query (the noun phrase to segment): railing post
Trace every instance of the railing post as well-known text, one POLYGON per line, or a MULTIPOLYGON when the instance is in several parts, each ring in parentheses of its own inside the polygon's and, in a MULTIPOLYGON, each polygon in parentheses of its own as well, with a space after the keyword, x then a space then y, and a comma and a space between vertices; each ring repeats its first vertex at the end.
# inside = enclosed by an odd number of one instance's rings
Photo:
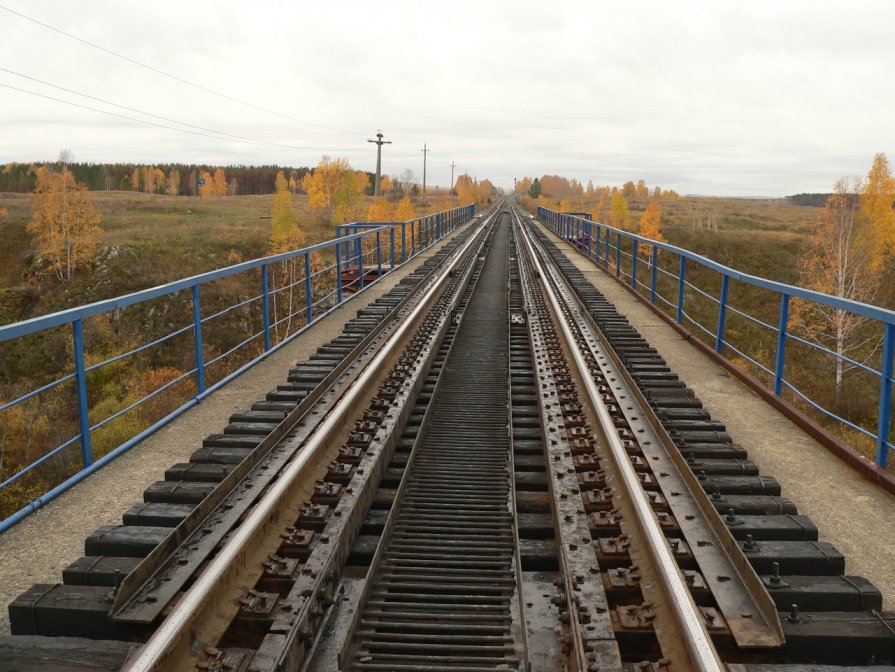
POLYGON ((306 252, 304 255, 305 279, 306 318, 306 324, 311 324, 313 317, 313 295, 312 278, 310 257, 310 253, 306 252))
POLYGON ((637 280, 636 282, 638 263, 638 242, 636 238, 632 238, 632 260, 631 287, 636 290, 637 280))
POLYGON ((621 231, 617 231, 616 236, 616 276, 619 277, 621 276, 621 231))
POLYGON ((781 294, 777 347, 774 381, 774 393, 779 396, 782 392, 782 387, 784 378, 785 356, 785 351, 787 332, 789 305, 789 295, 785 294, 781 294))
POLYGON ((407 261, 406 238, 406 222, 401 222, 401 252, 402 264, 407 261))
POLYGON ((650 302, 654 305, 656 301, 657 281, 658 248, 655 244, 652 246, 651 257, 651 267, 650 290, 650 302))
POLYGON ((595 258, 598 260, 601 258, 601 226, 597 225, 596 230, 595 258))
POLYGON ((678 299, 677 306, 677 323, 682 325, 684 314, 685 280, 686 264, 686 258, 683 256, 680 257, 679 276, 678 299))
POLYGON ((193 318, 194 322, 195 352, 197 372, 197 384, 198 394, 203 394, 206 389, 206 385, 204 365, 204 353, 202 327, 200 304, 200 294, 199 285, 192 285, 193 318))
POLYGON ((886 467, 888 455, 888 440, 892 408, 892 392, 893 358, 895 354, 895 324, 887 324, 885 328, 881 369, 881 379, 879 413, 877 435, 876 458, 876 464, 882 468, 886 467))
POLYGON ((604 238, 604 265, 605 269, 609 270, 610 266, 610 260, 611 238, 610 231, 606 228, 604 238))
POLYGON ((341 304, 343 300, 342 273, 342 265, 340 253, 340 243, 336 243, 336 280, 337 300, 337 304, 341 304))
POLYGON ((725 332, 729 285, 729 276, 725 274, 722 277, 722 281, 720 295, 719 314, 716 335, 715 351, 719 353, 723 352, 723 341, 725 332))
POLYGON ((362 237, 354 241, 357 245, 355 249, 357 253, 357 273, 358 289, 364 289, 364 245, 362 237))
POLYGON ((381 240, 380 233, 381 233, 378 229, 376 232, 376 240, 377 262, 377 280, 382 274, 382 265, 381 244, 381 240))
MULTIPOLYGON (((262 310, 263 332, 264 349, 268 352, 271 348, 270 326, 270 309, 269 300, 270 296, 269 289, 269 268, 268 264, 263 264, 261 268, 262 292, 262 310)), ((338 244, 337 242, 336 258, 338 263, 339 255, 338 244)))
POLYGON ((395 247, 396 238, 395 240, 395 230, 394 226, 389 226, 390 242, 390 271, 393 271, 395 268, 396 252, 395 247))
POLYGON ((416 250, 416 236, 417 222, 412 220, 410 232, 411 236, 411 257, 415 256, 416 250))
POLYGON ((83 468, 89 467, 93 462, 87 390, 82 321, 79 319, 72 321, 75 372, 75 378, 82 459, 83 468))

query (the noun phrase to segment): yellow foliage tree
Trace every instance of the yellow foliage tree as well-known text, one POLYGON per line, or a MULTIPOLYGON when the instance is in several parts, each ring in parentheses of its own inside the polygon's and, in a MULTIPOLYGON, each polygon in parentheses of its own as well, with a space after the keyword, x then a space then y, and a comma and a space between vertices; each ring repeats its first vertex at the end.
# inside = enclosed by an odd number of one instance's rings
POLYGON ((391 194, 394 190, 394 186, 391 179, 386 175, 382 175, 380 181, 380 189, 381 193, 387 195, 391 194))
POLYGON ((458 176, 455 186, 455 192, 461 205, 465 205, 475 201, 476 199, 476 186, 474 181, 466 174, 458 176))
MULTIPOLYGON (((867 234, 868 222, 859 217, 857 211, 858 182, 842 178, 835 184, 834 191, 819 214, 813 234, 808 237, 800 264, 800 282, 810 289, 856 301, 868 303, 873 301, 880 287, 880 274, 872 269, 872 260, 877 254, 872 236, 867 234)), ((793 307, 793 323, 806 331, 807 335, 825 344, 836 352, 834 390, 836 404, 841 400, 843 376, 854 365, 848 365, 841 359, 844 354, 857 361, 874 349, 879 340, 878 334, 867 334, 864 328, 869 319, 847 311, 795 299, 793 307)))
POLYGON ((369 177, 364 171, 349 170, 343 173, 336 195, 335 210, 335 222, 346 223, 362 219, 364 212, 364 194, 369 185, 369 177))
POLYGON ((484 179, 476 185, 476 201, 483 204, 489 203, 491 195, 494 189, 493 185, 488 179, 484 179))
POLYGON ((8 218, 8 209, 5 207, 0 207, 0 224, 8 218))
POLYGON ((139 192, 141 183, 141 169, 136 166, 131 177, 132 189, 139 192))
POLYGON ((215 195, 214 179, 212 175, 206 171, 202 170, 199 176, 199 195, 203 198, 210 197, 215 195))
MULTIPOLYGON (((275 254, 295 250, 304 246, 305 242, 304 234, 297 225, 289 183, 283 172, 279 171, 276 177, 276 189, 271 206, 272 230, 269 251, 275 254)), ((287 335, 290 330, 295 301, 296 283, 304 271, 304 265, 301 257, 294 257, 280 262, 272 269, 271 278, 273 321, 277 325, 275 329, 279 339, 280 326, 278 317, 282 301, 286 304, 283 308, 288 318, 283 326, 287 335), (277 287, 286 288, 285 292, 273 292, 277 287)))
POLYGON ((405 195, 398 204, 394 216, 396 221, 403 222, 413 219, 417 216, 409 195, 405 195))
POLYGON ((612 196, 610 204, 609 221, 610 226, 620 229, 627 228, 629 221, 629 210, 627 202, 623 192, 619 191, 612 196))
POLYGON ((214 175, 214 195, 219 196, 226 196, 228 192, 228 182, 223 168, 217 168, 214 175))
POLYGON ((328 156, 324 155, 314 170, 306 174, 301 182, 302 188, 308 195, 310 207, 315 210, 325 210, 330 221, 334 218, 337 197, 343 176, 350 168, 347 159, 332 159, 328 156))
POLYGON ((516 194, 523 195, 527 194, 530 187, 532 183, 532 179, 526 176, 520 180, 516 181, 515 185, 514 190, 516 194))
POLYGON ((47 260, 59 279, 65 281, 71 280, 76 267, 89 263, 94 255, 101 217, 96 211, 90 194, 85 185, 77 183, 72 173, 66 169, 61 172, 55 172, 41 166, 36 173, 36 186, 32 198, 33 214, 27 228, 34 238, 40 257, 47 260))
POLYGON ((608 188, 601 188, 599 191, 599 199, 596 206, 597 216, 598 222, 605 224, 609 223, 610 202, 611 196, 608 188))
POLYGON ((273 254, 300 248, 304 245, 304 235, 297 226, 295 213, 292 202, 292 196, 288 182, 285 177, 283 171, 279 171, 276 177, 276 189, 271 206, 271 214, 272 226, 270 250, 273 254))
MULTIPOLYGON (((639 234, 644 237, 649 238, 658 242, 667 242, 660 230, 661 220, 661 209, 659 203, 653 199, 649 204, 644 214, 639 221, 639 234)), ((651 245, 644 243, 640 243, 639 248, 640 253, 647 256, 651 256, 651 245)))
POLYGON ((895 255, 895 196, 895 179, 891 175, 886 155, 878 152, 861 190, 859 216, 874 242, 874 253, 869 261, 875 270, 880 267, 886 255, 895 255))
POLYGON ((383 197, 376 197, 368 208, 366 219, 367 222, 388 222, 392 221, 392 208, 387 199, 383 197))
POLYGON ((170 171, 166 181, 166 194, 173 196, 179 195, 180 185, 180 176, 179 172, 176 168, 172 168, 170 171))

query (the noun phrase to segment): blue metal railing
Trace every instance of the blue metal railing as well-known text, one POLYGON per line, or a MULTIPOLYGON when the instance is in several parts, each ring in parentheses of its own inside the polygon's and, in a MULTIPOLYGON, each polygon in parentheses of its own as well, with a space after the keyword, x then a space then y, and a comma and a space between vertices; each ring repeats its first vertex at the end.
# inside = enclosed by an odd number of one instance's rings
POLYGON ((614 265, 616 276, 629 280, 633 289, 648 292, 649 302, 667 307, 680 325, 688 322, 706 334, 719 354, 727 348, 765 372, 773 382, 773 392, 779 396, 787 389, 820 413, 875 441, 875 463, 885 468, 891 450, 895 448, 890 436, 893 407, 893 358, 895 354, 895 312, 886 309, 743 273, 685 249, 653 240, 569 214, 538 207, 536 217, 558 235, 571 242, 585 255, 608 270, 614 265), (810 348, 878 379, 879 401, 875 429, 870 429, 838 415, 811 398, 786 375, 788 345, 793 343, 810 348), (882 351, 880 369, 874 368, 791 332, 791 299, 848 313, 876 322, 882 331, 882 351), (758 328, 773 334, 775 344, 772 369, 728 339, 728 322, 731 314, 758 328), (776 326, 734 307, 729 300, 732 281, 769 291, 778 301, 776 326), (717 306, 717 322, 709 325, 703 324, 687 312, 686 300, 689 292, 699 296, 717 306), (688 268, 708 270, 721 277, 717 295, 703 290, 688 280, 688 268), (677 273, 666 269, 675 267, 673 263, 658 264, 660 250, 678 258, 677 273), (645 283, 638 276, 638 268, 644 264, 651 270, 645 283), (664 280, 671 291, 663 295, 661 289, 664 280))
MULTIPOLYGON (((0 534, 109 462, 275 350, 286 344, 345 300, 346 291, 358 291, 399 266, 474 216, 474 204, 404 222, 344 225, 337 228, 338 238, 294 251, 256 259, 131 294, 0 327, 0 348, 28 338, 49 338, 50 330, 69 328, 73 371, 6 402, 0 399, 0 417, 26 402, 39 403, 42 396, 53 392, 69 397, 63 386, 74 385, 74 423, 77 433, 11 474, 4 473, 0 493, 78 444, 81 450, 77 465, 63 464, 58 483, 0 523, 0 534), (173 340, 192 334, 192 368, 98 421, 91 421, 91 374, 159 347, 175 348, 173 340), (97 362, 88 364, 84 332, 84 322, 182 292, 189 292, 191 322, 154 339, 97 362), (176 386, 190 384, 193 397, 101 457, 94 454, 93 439, 95 432, 176 386), (235 310, 243 311, 243 322, 259 323, 261 328, 219 353, 203 328, 235 310), (244 284, 260 286, 260 291, 203 316, 201 288, 227 278, 238 278, 244 284), (343 272, 357 266, 359 276, 343 287, 343 272), (209 385, 208 375, 210 367, 225 367, 214 383, 209 385), (228 365, 228 359, 242 354, 249 361, 228 365), (366 281, 364 269, 375 270, 376 276, 366 281), (323 257, 332 255, 332 263, 324 264, 323 257), (389 263, 385 268, 382 262, 387 252, 389 263)), ((9 350, 0 354, 0 362, 9 356, 9 350)))

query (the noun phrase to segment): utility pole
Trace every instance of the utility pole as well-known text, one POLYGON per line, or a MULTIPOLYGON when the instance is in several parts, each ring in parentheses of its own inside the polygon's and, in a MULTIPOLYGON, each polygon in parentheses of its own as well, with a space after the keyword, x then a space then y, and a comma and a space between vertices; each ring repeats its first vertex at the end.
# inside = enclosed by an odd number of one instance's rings
POLYGON ((426 164, 427 154, 429 150, 426 143, 424 143, 424 148, 420 150, 424 155, 424 159, 423 182, 423 194, 425 197, 426 189, 426 164))
POLYGON ((453 159, 450 165, 452 171, 451 176, 450 191, 450 195, 453 196, 454 194, 454 169, 456 165, 453 159))
POLYGON ((380 195, 381 169, 381 149, 383 144, 391 144, 391 141, 384 141, 382 132, 378 131, 376 135, 376 140, 368 139, 368 142, 373 143, 377 145, 377 159, 374 192, 375 197, 380 195))

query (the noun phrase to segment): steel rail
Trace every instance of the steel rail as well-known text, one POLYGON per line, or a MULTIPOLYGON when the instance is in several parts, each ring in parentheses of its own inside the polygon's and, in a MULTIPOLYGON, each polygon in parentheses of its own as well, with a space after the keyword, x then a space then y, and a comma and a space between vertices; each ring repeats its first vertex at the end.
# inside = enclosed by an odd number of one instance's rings
POLYGON ((185 657, 184 647, 189 647, 196 621, 207 610, 216 588, 248 552, 257 530, 263 528, 268 519, 274 517, 285 495, 304 474, 305 470, 317 462, 330 442, 330 437, 347 423, 349 410, 368 389, 387 364, 393 351, 402 344, 404 338, 439 295, 442 288, 450 276, 449 272, 485 230, 493 212, 480 227, 455 253, 440 276, 411 311, 371 362, 310 437, 303 448, 233 534, 230 540, 213 559, 143 647, 127 664, 126 672, 143 672, 172 669, 168 665, 179 650, 185 657))
POLYGON ((643 532, 648 550, 663 581, 663 586, 670 598, 670 606, 677 618, 694 669, 703 672, 723 672, 726 668, 711 640, 703 615, 693 598, 638 478, 620 438, 614 428, 613 420, 591 376, 586 362, 576 344, 571 328, 563 317, 560 300, 547 278, 546 270, 539 260, 530 232, 524 227, 517 214, 516 218, 529 254, 540 277, 547 297, 575 363, 580 371, 586 394, 602 427, 604 436, 626 492, 630 499, 640 527, 643 532))

